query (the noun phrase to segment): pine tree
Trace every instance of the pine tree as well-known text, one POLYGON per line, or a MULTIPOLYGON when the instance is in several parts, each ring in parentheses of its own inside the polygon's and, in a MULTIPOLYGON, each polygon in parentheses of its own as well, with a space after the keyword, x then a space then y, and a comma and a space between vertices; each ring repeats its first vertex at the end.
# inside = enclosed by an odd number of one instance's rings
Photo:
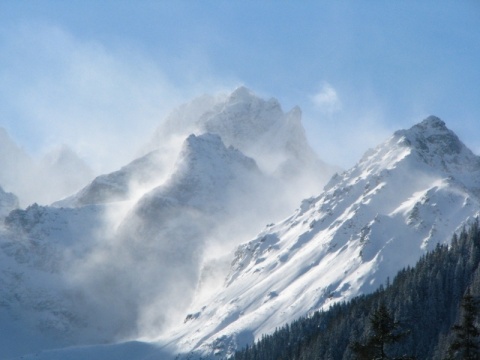
MULTIPOLYGON (((409 333, 400 331, 400 324, 393 319, 384 303, 381 303, 377 310, 374 312, 370 318, 370 322, 372 335, 367 340, 365 344, 354 342, 350 347, 359 360, 379 360, 398 359, 387 356, 387 347, 392 344, 398 342, 409 333)), ((409 357, 403 357, 400 359, 409 359, 409 357)))
POLYGON ((452 328, 456 335, 455 340, 450 344, 448 359, 457 359, 474 360, 480 358, 480 351, 479 342, 480 330, 475 324, 477 316, 478 306, 477 302, 471 294, 469 289, 468 289, 462 300, 462 319, 461 324, 454 325, 452 328))

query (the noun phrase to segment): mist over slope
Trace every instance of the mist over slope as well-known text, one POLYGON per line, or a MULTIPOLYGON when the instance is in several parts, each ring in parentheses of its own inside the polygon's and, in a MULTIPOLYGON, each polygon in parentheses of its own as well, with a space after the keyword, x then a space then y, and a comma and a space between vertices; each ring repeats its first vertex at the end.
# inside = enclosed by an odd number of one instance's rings
MULTIPOLYGON (((286 216, 304 196, 316 193, 336 169, 320 161, 306 142, 298 110, 285 114, 276 100, 264 101, 243 87, 229 95, 204 102, 202 97, 174 112, 159 129, 167 129, 164 134, 159 130, 142 156, 114 172, 99 176, 78 192, 63 199, 59 198, 50 206, 34 205, 8 213, 16 205, 13 196, 3 192, 5 224, 0 233, 1 262, 0 276, 2 303, 0 307, 1 326, 10 335, 1 341, 8 343, 11 336, 19 340, 9 345, 9 356, 71 345, 105 343, 144 336, 156 336, 182 318, 193 296, 221 286, 234 248, 240 243, 252 237, 266 224, 286 216), (174 125, 176 115, 186 110, 192 120, 192 128, 174 125), (276 159, 274 166, 267 166, 269 158, 276 159), (31 338, 40 339, 30 343, 31 338)), ((50 174, 55 176, 65 168, 78 166, 74 156, 65 148, 51 157, 44 164, 56 164, 50 174)))

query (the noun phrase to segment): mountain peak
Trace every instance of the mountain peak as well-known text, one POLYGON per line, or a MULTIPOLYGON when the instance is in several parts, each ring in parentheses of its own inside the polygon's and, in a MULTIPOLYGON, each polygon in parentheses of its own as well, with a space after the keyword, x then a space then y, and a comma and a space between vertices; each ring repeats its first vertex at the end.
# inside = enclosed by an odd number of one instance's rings
POLYGON ((231 99, 229 100, 238 100, 240 101, 245 100, 254 96, 253 92, 246 87, 244 86, 239 86, 232 92, 229 98, 231 99))
POLYGON ((419 124, 421 126, 425 128, 431 128, 446 129, 446 126, 444 121, 443 121, 439 118, 433 115, 430 115, 419 124))
POLYGON ((471 158, 475 155, 465 146, 454 132, 447 128, 444 121, 437 117, 433 116, 429 116, 421 122, 413 126, 407 130, 402 130, 395 132, 395 137, 403 138, 403 144, 415 149, 421 154, 423 158, 432 158, 436 156, 445 159, 454 156, 456 163, 459 159, 455 158, 462 153, 471 158))
POLYGON ((419 123, 413 126, 410 130, 415 132, 419 132, 425 135, 425 136, 429 136, 433 134, 441 134, 457 136, 448 129, 444 121, 439 118, 435 116, 431 115, 419 123))
POLYGON ((199 135, 191 134, 187 137, 186 141, 186 145, 191 147, 196 146, 200 144, 208 144, 206 143, 214 144, 218 144, 222 143, 222 141, 219 135, 210 133, 204 133, 199 135))
POLYGON ((418 137, 418 136, 427 138, 432 135, 442 135, 456 136, 452 131, 448 129, 444 121, 439 118, 435 116, 431 115, 419 123, 415 124, 409 129, 399 130, 395 132, 395 135, 405 135, 408 137, 418 137))
POLYGON ((251 170, 258 171, 257 165, 253 159, 248 157, 232 146, 226 147, 219 135, 210 133, 206 133, 198 135, 191 134, 185 141, 178 165, 189 173, 193 170, 208 173, 217 172, 225 167, 227 163, 235 164, 234 166, 240 165, 251 170), (179 164, 184 164, 183 166, 179 164))

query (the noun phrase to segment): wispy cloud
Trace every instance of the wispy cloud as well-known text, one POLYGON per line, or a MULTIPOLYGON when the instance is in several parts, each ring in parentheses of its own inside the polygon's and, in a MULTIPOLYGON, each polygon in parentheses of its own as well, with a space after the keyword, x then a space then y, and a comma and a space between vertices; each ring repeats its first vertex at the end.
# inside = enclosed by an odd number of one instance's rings
POLYGON ((339 96, 336 90, 328 83, 324 82, 321 86, 320 90, 316 93, 310 97, 311 100, 314 105, 319 111, 330 114, 340 111, 342 108, 342 104, 340 100, 339 96))
POLYGON ((30 24, 0 29, 0 116, 11 134, 31 152, 45 151, 60 143, 67 143, 98 172, 113 171, 134 157, 138 148, 148 141, 153 131, 173 107, 201 92, 209 92, 222 87, 208 72, 196 78, 197 83, 180 85, 171 80, 162 68, 161 63, 128 44, 106 45, 99 42, 76 37, 60 27, 42 24, 30 24), (198 83, 202 78, 206 86, 199 90, 198 83))

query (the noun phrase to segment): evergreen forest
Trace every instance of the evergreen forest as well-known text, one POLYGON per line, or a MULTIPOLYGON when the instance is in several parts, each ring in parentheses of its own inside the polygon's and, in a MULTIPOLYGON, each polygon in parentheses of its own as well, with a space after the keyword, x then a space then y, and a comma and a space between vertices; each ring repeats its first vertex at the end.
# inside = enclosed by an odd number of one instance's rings
POLYGON ((310 360, 391 359, 437 359, 442 360, 465 359, 480 359, 479 341, 478 305, 477 300, 480 294, 480 228, 478 219, 454 237, 450 244, 439 245, 420 259, 415 266, 402 269, 392 281, 371 294, 358 297, 349 302, 334 305, 327 311, 320 311, 278 329, 272 335, 265 335, 254 344, 234 353, 233 360, 310 360))

